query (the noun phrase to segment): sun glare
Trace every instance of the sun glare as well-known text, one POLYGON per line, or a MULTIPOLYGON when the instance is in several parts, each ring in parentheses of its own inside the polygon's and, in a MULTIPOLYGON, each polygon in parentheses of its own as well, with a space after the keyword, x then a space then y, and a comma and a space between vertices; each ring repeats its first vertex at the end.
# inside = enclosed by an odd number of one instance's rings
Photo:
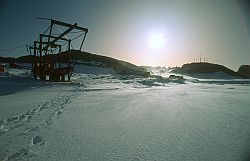
POLYGON ((150 34, 149 37, 149 44, 152 49, 160 49, 164 46, 165 40, 163 34, 159 32, 154 32, 150 34))

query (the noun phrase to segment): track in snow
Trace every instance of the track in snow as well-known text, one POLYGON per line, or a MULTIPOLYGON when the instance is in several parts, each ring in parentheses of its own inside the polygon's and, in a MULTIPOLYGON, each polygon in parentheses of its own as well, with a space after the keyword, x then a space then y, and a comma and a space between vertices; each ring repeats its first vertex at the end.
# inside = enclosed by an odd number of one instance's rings
POLYGON ((4 144, 0 148, 0 160, 8 161, 9 160, 25 160, 33 156, 28 152, 35 146, 43 146, 46 142, 43 137, 39 135, 39 130, 53 123, 55 119, 61 115, 66 110, 65 107, 71 103, 71 99, 76 97, 79 95, 80 87, 78 86, 73 86, 73 87, 66 92, 67 93, 59 94, 49 100, 36 105, 34 108, 26 112, 20 114, 0 121, 0 142, 4 144), (23 146, 17 145, 19 146, 13 145, 16 143, 10 142, 4 142, 4 140, 13 140, 10 138, 17 138, 21 141, 23 146))

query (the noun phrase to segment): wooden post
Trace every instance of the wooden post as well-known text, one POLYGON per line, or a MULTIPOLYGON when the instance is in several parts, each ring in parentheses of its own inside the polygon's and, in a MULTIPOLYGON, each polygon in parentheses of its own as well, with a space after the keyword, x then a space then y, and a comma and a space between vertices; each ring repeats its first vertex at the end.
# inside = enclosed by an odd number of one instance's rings
POLYGON ((40 61, 40 68, 42 64, 42 41, 40 36, 39 49, 40 59, 39 63, 40 61))
POLYGON ((68 77, 68 81, 70 81, 70 71, 71 73, 70 59, 71 49, 70 48, 71 44, 71 40, 69 40, 68 47, 68 72, 67 73, 68 77))
POLYGON ((42 54, 42 39, 40 36, 39 49, 40 59, 39 72, 39 76, 41 80, 45 78, 43 78, 44 76, 44 72, 42 71, 44 71, 43 67, 42 63, 43 65, 42 54))
POLYGON ((36 80, 37 78, 37 63, 36 50, 36 43, 34 40, 34 60, 33 64, 34 62, 33 67, 33 75, 36 80))
POLYGON ((59 70, 61 67, 61 44, 59 47, 59 55, 58 53, 59 58, 58 60, 59 66, 59 70))

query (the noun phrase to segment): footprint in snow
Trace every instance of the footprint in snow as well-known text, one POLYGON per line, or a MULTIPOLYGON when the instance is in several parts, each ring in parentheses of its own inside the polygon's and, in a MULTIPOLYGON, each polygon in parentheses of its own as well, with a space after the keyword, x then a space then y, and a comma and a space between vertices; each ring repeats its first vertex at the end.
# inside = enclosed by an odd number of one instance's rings
POLYGON ((8 156, 3 160, 5 161, 16 160, 20 160, 19 159, 24 157, 28 155, 28 153, 27 149, 21 149, 21 150, 15 153, 8 156))
POLYGON ((32 147, 34 145, 41 145, 45 144, 45 140, 44 142, 41 136, 35 136, 35 137, 31 139, 31 143, 32 147))

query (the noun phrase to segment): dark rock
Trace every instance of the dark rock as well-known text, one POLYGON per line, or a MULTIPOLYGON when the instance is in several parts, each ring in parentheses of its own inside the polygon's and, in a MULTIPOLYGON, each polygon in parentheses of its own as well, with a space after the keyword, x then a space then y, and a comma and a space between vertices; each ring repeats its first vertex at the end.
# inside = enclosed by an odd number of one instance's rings
POLYGON ((185 74, 189 75, 192 74, 206 74, 218 72, 223 72, 228 75, 231 76, 240 76, 239 73, 232 71, 234 70, 229 69, 224 66, 217 64, 207 63, 203 63, 197 63, 185 64, 180 68, 176 68, 171 71, 172 73, 185 74))
POLYGON ((241 65, 238 71, 238 72, 242 77, 246 78, 250 78, 250 65, 242 65, 242 67, 241 65))
POLYGON ((185 80, 183 77, 183 76, 170 75, 169 78, 171 80, 185 80))

